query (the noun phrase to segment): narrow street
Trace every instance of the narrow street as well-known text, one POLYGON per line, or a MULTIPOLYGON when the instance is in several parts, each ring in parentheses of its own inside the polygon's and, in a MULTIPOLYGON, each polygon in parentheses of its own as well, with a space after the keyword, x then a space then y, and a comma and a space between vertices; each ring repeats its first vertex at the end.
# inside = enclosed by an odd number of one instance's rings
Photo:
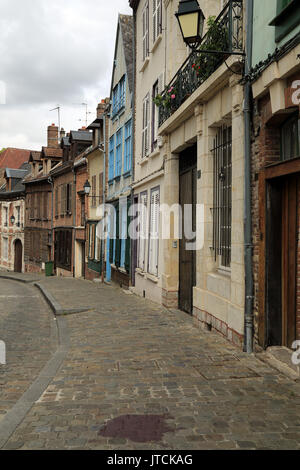
POLYGON ((169 311, 136 296, 128 294, 116 287, 104 286, 85 281, 57 278, 41 278, 40 282, 62 307, 70 309, 88 305, 89 311, 56 318, 35 286, 7 280, 0 279, 0 339, 7 343, 7 366, 0 366, 0 443, 11 414, 20 413, 20 422, 2 445, 2 449, 190 449, 298 449, 300 445, 300 385, 264 363, 257 357, 244 354, 217 334, 200 330, 189 315, 176 311, 169 311), (61 363, 49 382, 22 417, 22 405, 25 393, 58 349, 60 353, 61 363))

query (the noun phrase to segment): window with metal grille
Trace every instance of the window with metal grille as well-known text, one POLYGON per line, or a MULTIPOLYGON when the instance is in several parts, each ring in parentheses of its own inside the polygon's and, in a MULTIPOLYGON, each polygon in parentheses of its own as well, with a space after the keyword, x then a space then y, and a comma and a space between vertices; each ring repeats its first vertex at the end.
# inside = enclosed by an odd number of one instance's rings
POLYGON ((213 248, 215 255, 215 261, 219 256, 220 267, 224 267, 229 268, 231 264, 231 241, 232 219, 232 127, 223 126, 219 129, 215 138, 212 151, 213 157, 213 176, 214 180, 213 189, 213 206, 212 210, 213 214, 213 248))

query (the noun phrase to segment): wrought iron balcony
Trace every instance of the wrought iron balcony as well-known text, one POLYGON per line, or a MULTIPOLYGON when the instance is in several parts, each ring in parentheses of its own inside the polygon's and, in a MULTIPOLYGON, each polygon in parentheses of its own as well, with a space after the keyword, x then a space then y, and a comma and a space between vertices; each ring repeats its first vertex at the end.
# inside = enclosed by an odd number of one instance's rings
POLYGON ((230 0, 216 19, 208 19, 208 30, 206 34, 203 38, 197 50, 191 53, 162 94, 154 100, 159 107, 159 127, 163 124, 182 104, 191 94, 211 76, 230 55, 235 54, 243 55, 243 0, 230 0), (210 53, 204 51, 211 51, 210 53))

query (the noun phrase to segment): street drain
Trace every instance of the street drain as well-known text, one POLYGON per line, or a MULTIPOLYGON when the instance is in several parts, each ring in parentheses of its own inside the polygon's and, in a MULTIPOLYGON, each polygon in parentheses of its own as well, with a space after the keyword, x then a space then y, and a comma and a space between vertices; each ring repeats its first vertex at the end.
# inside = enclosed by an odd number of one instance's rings
POLYGON ((162 440, 164 434, 168 432, 174 432, 175 429, 170 428, 166 422, 167 419, 171 419, 170 415, 124 415, 107 422, 105 426, 99 431, 99 435, 103 437, 118 438, 123 438, 128 439, 134 442, 142 443, 153 442, 153 441, 158 442, 162 440))

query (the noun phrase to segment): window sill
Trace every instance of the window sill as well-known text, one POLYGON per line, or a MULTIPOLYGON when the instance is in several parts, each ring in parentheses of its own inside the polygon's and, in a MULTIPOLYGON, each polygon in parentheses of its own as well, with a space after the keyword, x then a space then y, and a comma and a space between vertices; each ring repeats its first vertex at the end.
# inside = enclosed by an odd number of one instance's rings
POLYGON ((119 182, 121 180, 121 176, 116 176, 114 179, 115 182, 119 182))
POLYGON ((124 178, 127 178, 131 177, 131 170, 130 170, 125 173, 123 175, 124 178))
POLYGON ((153 54, 162 40, 162 33, 160 33, 158 37, 156 39, 150 52, 153 54))
POLYGON ((149 155, 149 158, 153 159, 154 158, 160 155, 160 150, 158 148, 154 148, 156 149, 149 155))
POLYGON ((140 275, 141 277, 145 277, 146 275, 146 273, 140 268, 136 268, 136 274, 140 275))
POLYGON ((154 275, 147 273, 146 276, 147 279, 156 284, 158 284, 159 280, 159 278, 154 275))
POLYGON ((148 164, 148 156, 141 158, 140 163, 139 161, 140 166, 142 166, 146 164, 147 162, 148 164))
POLYGON ((150 60, 148 56, 143 63, 143 64, 139 72, 142 73, 143 73, 148 65, 150 60))

